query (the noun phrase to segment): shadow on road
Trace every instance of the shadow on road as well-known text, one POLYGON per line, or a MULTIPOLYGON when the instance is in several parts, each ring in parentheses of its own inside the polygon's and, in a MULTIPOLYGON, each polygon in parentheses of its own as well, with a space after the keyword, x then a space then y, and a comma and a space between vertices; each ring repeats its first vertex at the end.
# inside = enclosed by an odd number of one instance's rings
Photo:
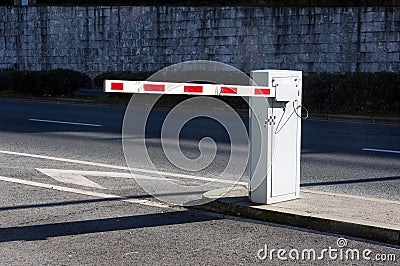
POLYGON ((70 201, 55 202, 45 203, 36 204, 24 205, 10 206, 0 207, 0 211, 16 210, 25 209, 37 208, 50 207, 62 206, 75 205, 92 203, 107 202, 120 201, 124 199, 139 199, 148 198, 152 196, 146 195, 140 195, 138 196, 125 197, 107 198, 103 198, 86 200, 70 201))
POLYGON ((184 224, 214 220, 219 218, 190 213, 190 211, 177 211, 175 212, 161 213, 131 216, 110 218, 90 220, 69 222, 29 226, 2 228, 0 230, 0 242, 21 241, 27 241, 44 240, 48 238, 55 237, 77 235, 104 232, 108 232, 160 226, 184 224))
POLYGON ((92 203, 107 202, 122 201, 132 199, 148 199, 156 197, 174 196, 181 195, 191 195, 208 192, 206 191, 187 191, 189 192, 163 193, 155 194, 149 195, 149 194, 130 196, 123 196, 112 198, 103 198, 86 200, 68 201, 56 202, 44 203, 25 205, 8 206, 0 207, 0 211, 16 210, 25 209, 37 208, 50 207, 62 206, 75 205, 92 203))
POLYGON ((343 180, 335 181, 317 182, 307 183, 301 184, 301 187, 312 187, 317 186, 336 185, 345 184, 364 183, 374 182, 389 181, 393 181, 400 180, 400 176, 395 176, 391 177, 383 177, 373 178, 357 179, 343 180))

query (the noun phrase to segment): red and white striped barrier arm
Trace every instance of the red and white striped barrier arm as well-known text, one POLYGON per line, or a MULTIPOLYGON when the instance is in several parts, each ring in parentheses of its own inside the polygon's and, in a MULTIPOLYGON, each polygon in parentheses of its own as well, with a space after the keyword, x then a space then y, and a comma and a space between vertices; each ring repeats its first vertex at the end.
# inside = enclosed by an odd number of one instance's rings
POLYGON ((205 84, 183 83, 153 82, 145 81, 134 81, 112 80, 105 80, 104 92, 136 93, 163 94, 184 94, 191 95, 232 96, 247 96, 270 97, 275 97, 275 87, 249 86, 225 85, 205 84))

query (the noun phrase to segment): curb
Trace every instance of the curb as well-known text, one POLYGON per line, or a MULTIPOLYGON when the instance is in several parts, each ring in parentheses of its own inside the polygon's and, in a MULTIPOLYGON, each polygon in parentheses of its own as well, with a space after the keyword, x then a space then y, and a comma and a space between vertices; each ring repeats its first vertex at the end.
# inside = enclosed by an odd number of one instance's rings
POLYGON ((203 194, 203 198, 209 200, 213 200, 204 206, 207 210, 221 212, 225 214, 270 222, 292 226, 313 230, 332 233, 342 234, 396 245, 400 245, 400 227, 390 226, 374 222, 331 216, 320 214, 314 214, 301 211, 291 211, 271 205, 259 205, 252 203, 246 197, 222 198, 216 199, 211 195, 207 195, 208 192, 203 194), (263 206, 263 208, 258 207, 263 206))
POLYGON ((326 114, 309 113, 309 118, 312 119, 323 120, 340 121, 357 122, 370 123, 387 124, 400 125, 400 118, 396 117, 388 117, 370 116, 348 115, 326 114))

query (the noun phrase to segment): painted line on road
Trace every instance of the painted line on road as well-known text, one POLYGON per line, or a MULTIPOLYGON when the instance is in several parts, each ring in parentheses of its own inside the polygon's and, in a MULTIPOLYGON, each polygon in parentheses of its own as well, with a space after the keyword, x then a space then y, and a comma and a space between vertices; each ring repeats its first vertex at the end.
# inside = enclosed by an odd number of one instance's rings
POLYGON ((112 177, 130 179, 137 179, 156 180, 165 181, 163 180, 173 181, 169 179, 150 176, 137 175, 133 175, 129 173, 115 172, 94 171, 78 170, 51 169, 37 168, 36 169, 44 174, 49 175, 61 175, 59 174, 76 175, 88 176, 99 177, 112 177))
POLYGON ((75 122, 61 121, 51 120, 47 120, 31 118, 32 119, 28 119, 29 121, 40 122, 52 123, 65 124, 74 125, 87 126, 96 127, 100 127, 103 125, 95 124, 81 123, 75 122))
POLYGON ((170 179, 153 177, 149 176, 137 175, 134 176, 130 173, 111 172, 93 171, 68 170, 60 169, 47 169, 35 168, 40 172, 60 182, 65 183, 101 189, 106 189, 106 188, 97 183, 90 180, 85 176, 100 177, 111 177, 131 179, 136 179, 136 180, 140 179, 153 180, 174 182, 170 179))
POLYGON ((55 157, 46 156, 42 155, 32 154, 15 152, 0 150, 0 153, 12 155, 28 157, 42 159, 57 161, 72 163, 88 165, 93 166, 109 168, 122 170, 126 170, 130 171, 128 167, 121 166, 117 166, 99 163, 70 159, 55 157))
POLYGON ((391 153, 400 154, 400 151, 394 150, 377 149, 369 148, 362 148, 362 151, 371 151, 376 152, 391 153))
POLYGON ((167 208, 172 208, 169 205, 161 203, 148 200, 131 199, 131 198, 115 195, 96 192, 77 189, 49 184, 31 181, 13 178, 8 177, 0 176, 0 181, 2 181, 38 187, 66 192, 96 197, 99 198, 120 200, 126 202, 142 205, 154 207, 167 208))
POLYGON ((91 162, 78 160, 69 159, 57 157, 53 157, 41 155, 24 153, 15 152, 0 150, 0 153, 12 155, 43 159, 72 163, 101 167, 115 169, 124 170, 133 172, 137 172, 150 174, 154 174, 180 178, 197 180, 202 181, 222 183, 231 184, 235 184, 244 186, 248 186, 248 182, 238 182, 230 180, 218 179, 198 176, 188 175, 184 174, 172 173, 160 171, 135 168, 130 168, 122 166, 118 166, 107 164, 91 162))

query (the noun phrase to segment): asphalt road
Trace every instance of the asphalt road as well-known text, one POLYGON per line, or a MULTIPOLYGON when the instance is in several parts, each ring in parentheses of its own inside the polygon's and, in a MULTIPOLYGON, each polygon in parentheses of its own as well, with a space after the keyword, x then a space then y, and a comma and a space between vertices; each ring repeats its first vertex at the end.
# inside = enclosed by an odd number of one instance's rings
MULTIPOLYGON (((221 265, 283 264, 276 256, 273 260, 262 261, 257 258, 257 252, 267 244, 269 249, 311 249, 320 250, 330 247, 337 247, 336 242, 339 236, 289 227, 240 219, 189 209, 173 207, 158 203, 145 193, 132 179, 120 177, 121 173, 127 173, 121 142, 121 126, 125 108, 118 107, 79 105, 6 100, 0 101, 0 265, 171 265, 206 264, 221 265), (73 171, 84 171, 93 175, 89 178, 103 188, 63 183, 44 174, 37 169, 73 171), (37 120, 53 120, 87 124, 91 125, 49 123, 37 120), (125 196, 124 202, 117 196, 125 196), (108 174, 99 175, 100 171, 108 174)), ((400 182, 400 153, 362 151, 363 148, 400 151, 400 126, 306 120, 303 125, 302 144, 302 186, 308 189, 331 191, 399 200, 400 182)), ((348 248, 370 249, 375 253, 395 253, 400 258, 399 250, 394 247, 357 239, 348 238, 348 248)), ((191 149, 208 121, 198 121, 185 131, 187 142, 186 155, 196 157, 198 151, 191 149)), ((161 152, 157 152, 159 146, 156 141, 149 144, 152 150, 152 158, 159 169, 168 172, 179 171, 165 161, 161 152)), ((198 174, 211 177, 221 170, 223 163, 215 163, 198 174)), ((165 109, 153 113, 152 119, 159 122, 166 113, 165 109)), ((224 148, 224 133, 216 133, 217 142, 224 148)), ((153 141, 157 136, 157 126, 147 130, 153 141)), ((325 258, 325 263, 342 264, 340 260, 325 258)), ((218 155, 223 160, 229 153, 223 149, 218 155)), ((311 264, 308 260, 298 260, 299 264, 311 264)), ((365 265, 366 261, 353 261, 354 264, 365 265)))
MULTIPOLYGON (((400 151, 400 126, 326 121, 307 120, 302 123, 301 183, 303 188, 371 196, 396 200, 400 200, 400 153, 362 151, 366 148, 400 151)), ((120 107, 79 105, 9 101, 2 100, 0 107, 0 123, 2 150, 35 154, 122 166, 126 166, 121 143, 121 129, 125 109, 120 107), (59 124, 31 121, 27 119, 41 119, 103 125, 100 127, 59 124)), ((200 176, 213 177, 222 172, 229 157, 229 148, 226 143, 227 138, 223 128, 211 120, 198 119, 182 129, 182 148, 185 155, 192 158, 199 156, 198 139, 206 135, 216 139, 219 148, 217 157, 209 167, 194 174, 200 176)), ((159 141, 161 123, 167 114, 167 110, 157 110, 152 113, 146 134, 149 138, 148 147, 151 158, 157 169, 165 172, 185 174, 186 172, 173 166, 164 156, 159 141)), ((145 168, 138 157, 137 168, 145 168)), ((245 174, 242 181, 247 181, 249 175, 245 174)), ((242 116, 243 121, 247 124, 247 116, 242 116)))

